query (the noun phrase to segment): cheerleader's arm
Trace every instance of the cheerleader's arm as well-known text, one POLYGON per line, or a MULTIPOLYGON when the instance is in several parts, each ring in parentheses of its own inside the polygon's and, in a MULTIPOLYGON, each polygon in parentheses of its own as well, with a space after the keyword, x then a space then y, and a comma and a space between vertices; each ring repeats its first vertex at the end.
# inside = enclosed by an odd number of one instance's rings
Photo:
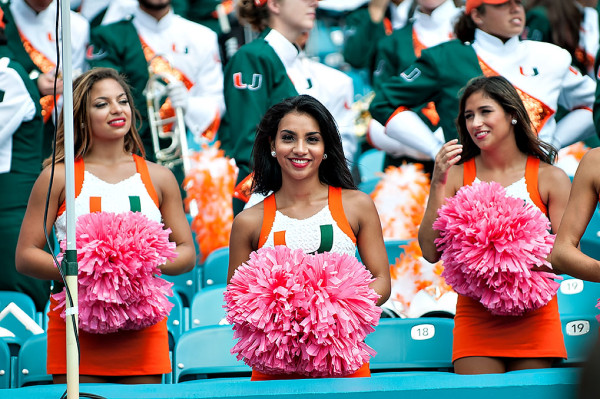
POLYGON ((597 167, 600 160, 600 149, 592 149, 584 156, 575 175, 566 208, 559 227, 551 256, 552 267, 560 272, 568 274, 574 277, 589 281, 600 282, 600 261, 592 258, 583 253, 579 247, 580 241, 586 229, 588 224, 597 208, 600 191, 600 177, 597 172, 597 167))

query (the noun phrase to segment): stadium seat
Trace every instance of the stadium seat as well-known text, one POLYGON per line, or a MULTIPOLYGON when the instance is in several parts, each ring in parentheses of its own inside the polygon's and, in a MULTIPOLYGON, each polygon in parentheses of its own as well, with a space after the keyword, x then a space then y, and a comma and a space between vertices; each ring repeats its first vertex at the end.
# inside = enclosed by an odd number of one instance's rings
POLYGON ((46 373, 47 345, 47 337, 45 333, 32 336, 26 340, 22 346, 17 359, 16 378, 16 387, 22 387, 27 385, 52 384, 52 376, 46 373))
POLYGON ((454 323, 452 319, 431 317, 422 319, 381 319, 375 331, 367 336, 365 342, 378 352, 370 361, 370 368, 372 372, 417 370, 452 370, 452 347, 454 323))
POLYGON ((600 283, 596 283, 573 278, 567 275, 562 275, 563 279, 560 283, 560 287, 557 293, 559 312, 562 316, 576 315, 593 316, 600 314, 600 310, 596 306, 600 297, 600 283))
POLYGON ((172 297, 168 297, 169 301, 174 305, 168 317, 167 322, 167 327, 169 335, 169 348, 171 351, 174 350, 175 345, 180 336, 183 334, 186 329, 185 316, 183 302, 178 292, 174 291, 172 297))
POLYGON ((223 296, 226 286, 224 285, 214 285, 203 289, 195 295, 190 310, 191 328, 203 327, 213 325, 219 325, 224 319, 226 315, 225 309, 223 308, 224 302, 223 296))
POLYGON ((0 339, 0 389, 10 388, 11 368, 11 356, 9 347, 7 342, 0 339))
POLYGON ((370 195, 375 189, 377 185, 381 179, 381 177, 375 177, 370 179, 361 181, 358 185, 358 189, 363 192, 370 195))
POLYGON ((4 333, 4 339, 9 345, 14 356, 19 348, 27 338, 36 333, 42 332, 39 322, 40 317, 38 315, 33 300, 26 293, 11 291, 0 291, 0 310, 1 314, 0 321, 0 327, 4 333), (12 303, 10 310, 6 308, 12 303))
POLYGON ((227 277, 229 258, 229 247, 222 247, 211 252, 207 257, 205 261, 202 265, 202 288, 214 285, 222 285, 227 283, 227 277))
POLYGON ((199 266, 195 266, 193 270, 179 275, 173 276, 163 275, 162 277, 166 280, 174 283, 172 289, 178 293, 181 297, 184 307, 189 307, 194 295, 198 292, 200 288, 199 279, 199 266))
POLYGON ((358 159, 358 167, 360 175, 361 181, 367 181, 372 179, 378 177, 377 173, 383 172, 383 168, 385 155, 385 152, 375 149, 369 149, 360 155, 358 159))
POLYGON ((176 346, 175 355, 175 383, 197 379, 242 376, 250 376, 251 368, 235 357, 230 351, 234 344, 233 333, 231 326, 207 326, 192 329, 183 334, 176 346))
POLYGON ((598 339, 600 326, 597 319, 593 316, 587 315, 570 315, 566 316, 561 316, 561 321, 566 349, 568 358, 558 365, 573 366, 579 366, 586 361, 594 344, 598 339))

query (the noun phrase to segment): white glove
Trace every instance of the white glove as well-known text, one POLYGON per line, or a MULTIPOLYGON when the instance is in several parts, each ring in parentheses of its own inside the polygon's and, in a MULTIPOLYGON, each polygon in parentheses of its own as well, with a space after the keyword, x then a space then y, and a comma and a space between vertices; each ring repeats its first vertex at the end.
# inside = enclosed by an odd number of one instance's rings
POLYGON ((189 96, 189 92, 185 86, 181 81, 170 82, 167 86, 168 95, 174 108, 180 107, 185 114, 187 108, 189 96))

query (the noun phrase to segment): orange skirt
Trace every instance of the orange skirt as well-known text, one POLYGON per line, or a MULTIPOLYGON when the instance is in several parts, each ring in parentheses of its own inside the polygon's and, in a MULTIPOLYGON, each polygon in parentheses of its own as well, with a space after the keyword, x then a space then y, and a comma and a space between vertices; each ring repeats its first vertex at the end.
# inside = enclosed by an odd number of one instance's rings
MULTIPOLYGON (((278 380, 299 379, 303 379, 312 378, 305 375, 295 374, 265 374, 254 369, 253 368, 251 377, 251 381, 259 381, 278 380)), ((369 367, 369 363, 365 363, 355 372, 346 376, 338 378, 349 378, 370 377, 371 375, 369 367)))
POLYGON ((494 316, 479 302, 463 295, 459 295, 456 309, 453 348, 453 361, 460 358, 474 356, 524 358, 563 358, 567 357, 559 314, 556 296, 545 306, 534 311, 528 312, 521 316, 494 316))
MULTIPOLYGON (((107 334, 92 334, 79 330, 80 353, 81 351, 79 373, 83 375, 112 376, 129 376, 162 374, 171 372, 171 363, 169 358, 168 337, 166 322, 166 317, 163 321, 142 330, 131 331, 131 330, 107 334)), ((60 311, 51 310, 58 304, 51 298, 47 333, 48 339, 47 373, 52 374, 66 374, 66 350, 65 323, 60 316, 60 311)))

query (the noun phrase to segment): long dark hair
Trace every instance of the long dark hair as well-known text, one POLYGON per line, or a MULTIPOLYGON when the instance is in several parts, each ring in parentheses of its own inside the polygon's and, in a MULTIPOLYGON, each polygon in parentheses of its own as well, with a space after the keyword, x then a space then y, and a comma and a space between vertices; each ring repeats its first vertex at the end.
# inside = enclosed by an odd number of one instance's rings
MULTIPOLYGON (((129 131, 124 138, 124 148, 125 152, 138 153, 145 157, 144 148, 136 126, 137 122, 140 118, 139 113, 135 107, 129 86, 126 82, 124 77, 115 70, 111 68, 94 68, 87 71, 76 78, 73 83, 73 119, 74 141, 74 154, 75 158, 82 157, 89 151, 93 144, 93 137, 90 120, 89 110, 91 106, 90 94, 93 87, 97 82, 107 79, 111 79, 117 82, 123 88, 129 103, 131 110, 131 126, 129 131)), ((64 111, 59 117, 57 126, 56 145, 56 163, 64 161, 64 111)), ((43 162, 44 167, 48 165, 53 161, 51 156, 43 162)))
POLYGON ((538 138, 521 98, 511 83, 505 78, 501 76, 493 76, 489 77, 481 76, 470 80, 462 91, 459 108, 459 112, 456 123, 461 143, 463 147, 461 162, 466 161, 481 153, 479 147, 475 144, 467 130, 465 116, 465 105, 468 98, 476 92, 482 92, 487 97, 495 101, 503 108, 504 112, 512 116, 517 122, 514 126, 514 133, 518 149, 525 154, 534 156, 547 163, 552 163, 558 151, 554 147, 538 138))
POLYGON ((271 191, 276 192, 281 188, 282 182, 281 168, 276 158, 271 156, 271 143, 275 140, 280 121, 289 113, 296 112, 308 115, 315 119, 319 126, 321 135, 323 139, 327 159, 322 162, 319 168, 319 180, 323 183, 331 186, 349 189, 356 189, 351 173, 348 168, 344 154, 340 135, 334 118, 324 105, 314 98, 308 95, 299 95, 284 100, 268 109, 258 126, 256 137, 252 152, 254 167, 254 174, 252 191, 266 195, 271 191))

